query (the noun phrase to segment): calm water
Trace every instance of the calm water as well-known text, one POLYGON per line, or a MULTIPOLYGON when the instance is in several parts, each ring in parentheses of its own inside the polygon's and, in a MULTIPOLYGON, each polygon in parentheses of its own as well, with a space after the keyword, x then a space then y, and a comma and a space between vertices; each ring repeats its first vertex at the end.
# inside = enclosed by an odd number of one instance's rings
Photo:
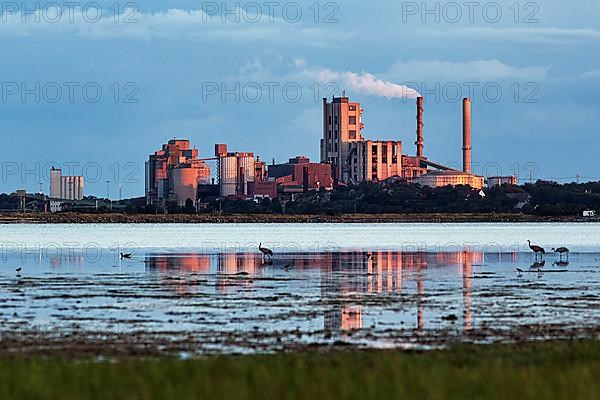
POLYGON ((128 247, 146 249, 190 250, 198 252, 254 251, 260 241, 278 252, 290 251, 311 252, 371 249, 417 251, 460 251, 464 249, 491 251, 528 251, 527 239, 550 248, 557 245, 565 245, 577 252, 600 252, 600 224, 485 224, 471 223, 466 224, 205 224, 131 225, 109 224, 68 225, 0 225, 0 243, 4 243, 8 252, 13 247, 36 249, 40 247, 109 248, 128 247))
POLYGON ((442 343, 449 339, 479 341, 512 340, 518 332, 534 330, 533 339, 594 331, 600 324, 600 225, 562 224, 498 225, 494 224, 270 225, 0 225, 2 256, 0 267, 0 326, 6 335, 37 330, 53 335, 75 331, 125 334, 139 332, 193 343, 188 348, 197 353, 270 351, 302 345, 343 342, 370 347, 396 347, 442 343), (567 245, 573 250, 568 259, 547 253, 542 264, 525 247, 528 238, 543 246, 567 245), (257 249, 258 241, 276 251, 272 263, 264 259, 257 249), (117 254, 126 250, 133 253, 132 258, 121 260, 117 254))

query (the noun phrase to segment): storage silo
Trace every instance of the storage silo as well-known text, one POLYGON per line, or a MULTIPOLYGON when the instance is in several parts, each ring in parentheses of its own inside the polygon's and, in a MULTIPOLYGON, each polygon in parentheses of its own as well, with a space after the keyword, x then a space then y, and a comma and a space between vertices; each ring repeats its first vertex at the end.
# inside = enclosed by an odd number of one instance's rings
POLYGON ((238 160, 236 156, 232 154, 225 155, 227 156, 220 157, 220 169, 219 174, 220 190, 220 194, 222 197, 235 196, 236 192, 238 172, 237 173, 238 167, 238 160))
POLYGON ((61 198, 61 179, 62 173, 61 169, 57 169, 53 167, 50 171, 50 197, 57 199, 61 198))
POLYGON ((237 155, 238 178, 239 182, 238 189, 238 195, 248 195, 248 183, 254 183, 255 179, 255 162, 253 153, 238 153, 237 155))
POLYGON ((178 205, 182 207, 186 205, 187 199, 191 199, 195 204, 197 196, 198 180, 198 169, 190 167, 185 167, 181 168, 175 168, 172 173, 173 185, 173 191, 177 199, 178 205))

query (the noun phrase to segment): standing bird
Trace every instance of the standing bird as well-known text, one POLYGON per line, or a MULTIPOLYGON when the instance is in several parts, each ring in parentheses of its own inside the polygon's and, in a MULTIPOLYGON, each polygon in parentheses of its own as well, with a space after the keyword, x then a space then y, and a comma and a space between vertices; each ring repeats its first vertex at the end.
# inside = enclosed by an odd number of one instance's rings
POLYGON ((262 247, 262 243, 259 243, 259 251, 263 254, 263 258, 268 255, 269 259, 272 259, 273 255, 273 254, 272 250, 268 249, 269 248, 262 247))
POLYGON ((545 253, 545 249, 537 245, 532 245, 530 240, 528 240, 529 247, 535 254, 535 255, 537 259, 537 255, 540 254, 542 258, 545 253))
POLYGON ((567 256, 567 262, 568 260, 570 251, 568 248, 564 247, 560 247, 558 248, 552 248, 552 251, 556 253, 559 253, 560 259, 562 261, 563 254, 566 254, 567 256))

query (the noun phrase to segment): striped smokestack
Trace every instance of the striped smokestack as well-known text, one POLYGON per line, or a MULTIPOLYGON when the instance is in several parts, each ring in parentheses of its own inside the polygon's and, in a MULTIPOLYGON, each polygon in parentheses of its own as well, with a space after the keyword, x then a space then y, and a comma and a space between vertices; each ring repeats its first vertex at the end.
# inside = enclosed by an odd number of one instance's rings
POLYGON ((470 98, 464 98, 463 101, 463 171, 466 173, 471 173, 471 102, 470 98))
POLYGON ((423 157, 423 149, 424 145, 423 134, 423 103, 424 97, 418 97, 417 100, 417 139, 415 143, 417 147, 417 151, 416 156, 419 157, 423 157))

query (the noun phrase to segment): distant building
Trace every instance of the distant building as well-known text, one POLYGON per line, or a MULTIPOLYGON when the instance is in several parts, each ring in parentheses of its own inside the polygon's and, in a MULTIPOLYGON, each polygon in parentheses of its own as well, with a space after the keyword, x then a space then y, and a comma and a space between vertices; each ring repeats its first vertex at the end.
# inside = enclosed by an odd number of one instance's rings
POLYGON ((349 182, 351 178, 350 153, 350 145, 364 140, 361 133, 364 126, 362 122, 362 110, 359 102, 350 102, 348 97, 343 96, 338 98, 334 97, 332 101, 328 102, 326 98, 323 99, 323 137, 321 140, 321 162, 330 164, 334 167, 336 180, 344 182, 349 182))
POLYGON ((49 203, 51 213, 61 212, 63 209, 63 203, 60 201, 51 200, 49 203))
POLYGON ((252 192, 255 199, 261 198, 265 198, 274 199, 278 197, 278 182, 274 181, 259 181, 255 182, 252 192))
POLYGON ((491 177, 487 177, 487 185, 489 188, 497 186, 507 185, 512 186, 516 186, 517 184, 517 178, 514 176, 495 176, 491 177))
POLYGON ((402 141, 368 141, 361 141, 350 144, 349 162, 350 166, 350 181, 358 183, 368 181, 382 181, 395 176, 403 176, 402 169, 402 141))
POLYGON ((53 167, 50 171, 50 197, 55 199, 72 200, 82 200, 84 196, 84 180, 83 176, 62 176, 62 170, 53 167))
POLYGON ((218 160, 219 180, 220 194, 222 197, 245 196, 252 196, 251 190, 256 180, 257 171, 253 153, 245 152, 229 152, 226 144, 217 144, 215 147, 215 155, 218 160))
POLYGON ((476 189, 482 189, 484 186, 484 177, 469 174, 461 171, 448 170, 446 171, 432 171, 413 179, 413 183, 421 184, 422 186, 435 187, 466 185, 476 189))
POLYGON ((190 141, 174 139, 163 145, 162 149, 149 156, 149 160, 146 163, 146 201, 148 205, 165 205, 166 201, 173 200, 180 206, 185 206, 189 198, 195 205, 198 199, 198 186, 210 183, 211 169, 203 160, 198 158, 198 150, 190 147, 190 141))
POLYGON ((330 164, 320 163, 311 163, 308 157, 302 156, 289 159, 288 163, 271 165, 268 168, 268 173, 269 179, 274 180, 285 191, 287 189, 296 192, 306 192, 312 190, 318 190, 322 189, 329 190, 333 189, 333 184, 332 169, 330 164))
POLYGON ((321 162, 331 164, 335 183, 355 184, 373 181, 377 182, 397 177, 409 182, 414 182, 429 185, 452 185, 467 184, 479 189, 483 187, 483 177, 472 175, 471 170, 471 103, 469 99, 463 99, 463 172, 431 161, 424 156, 423 121, 424 97, 417 98, 416 156, 402 155, 402 142, 390 140, 368 140, 363 137, 362 131, 364 127, 362 120, 363 110, 359 102, 352 102, 345 95, 341 97, 334 97, 330 102, 327 98, 323 98, 323 136, 320 143, 321 162))

